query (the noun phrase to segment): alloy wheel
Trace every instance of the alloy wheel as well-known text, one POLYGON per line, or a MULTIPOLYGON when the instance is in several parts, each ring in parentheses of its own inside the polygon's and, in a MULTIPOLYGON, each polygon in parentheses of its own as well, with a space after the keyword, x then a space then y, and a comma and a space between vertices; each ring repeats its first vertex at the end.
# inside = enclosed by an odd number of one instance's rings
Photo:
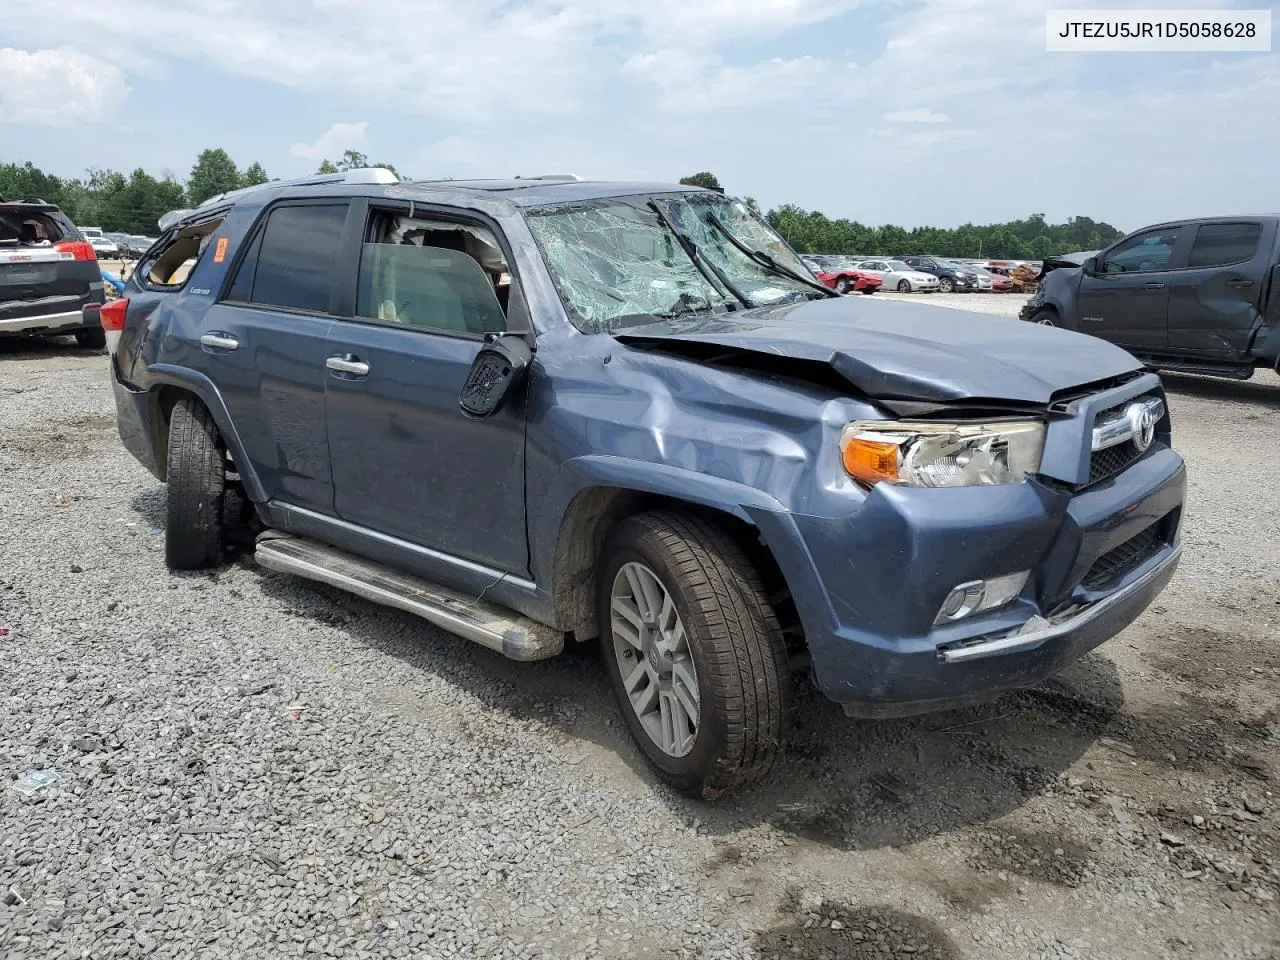
POLYGON ((626 562, 616 574, 610 596, 610 612, 612 640, 626 697, 647 735, 662 752, 673 758, 687 756, 696 741, 700 715, 700 698, 697 674, 684 626, 671 595, 653 569, 640 562, 626 562))

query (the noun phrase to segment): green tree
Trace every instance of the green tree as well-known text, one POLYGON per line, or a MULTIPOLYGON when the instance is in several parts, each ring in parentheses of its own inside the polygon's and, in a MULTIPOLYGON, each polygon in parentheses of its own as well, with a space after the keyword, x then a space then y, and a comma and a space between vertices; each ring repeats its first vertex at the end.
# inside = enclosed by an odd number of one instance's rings
POLYGON ((324 158, 316 172, 319 175, 337 174, 339 171, 337 167, 333 162, 324 158))
POLYGON ((679 182, 681 185, 700 187, 721 192, 724 192, 724 189, 715 175, 706 171, 682 178, 679 182))
POLYGON ((241 176, 234 162, 224 149, 205 149, 198 157, 192 169, 187 188, 188 202, 194 206, 213 196, 239 188, 241 181, 241 176))
POLYGON ((240 186, 245 187, 254 186, 266 183, 269 181, 268 175, 260 163, 254 162, 242 172, 240 179, 240 186))

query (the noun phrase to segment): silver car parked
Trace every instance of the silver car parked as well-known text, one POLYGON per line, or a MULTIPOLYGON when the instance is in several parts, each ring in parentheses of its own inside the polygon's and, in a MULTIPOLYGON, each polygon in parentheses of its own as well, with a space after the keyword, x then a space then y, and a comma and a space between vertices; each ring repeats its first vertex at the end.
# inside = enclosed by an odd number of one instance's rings
POLYGON ((895 290, 902 293, 915 292, 936 292, 939 288, 939 277, 915 269, 902 261, 880 259, 862 260, 856 264, 856 269, 873 273, 882 277, 884 290, 895 290))

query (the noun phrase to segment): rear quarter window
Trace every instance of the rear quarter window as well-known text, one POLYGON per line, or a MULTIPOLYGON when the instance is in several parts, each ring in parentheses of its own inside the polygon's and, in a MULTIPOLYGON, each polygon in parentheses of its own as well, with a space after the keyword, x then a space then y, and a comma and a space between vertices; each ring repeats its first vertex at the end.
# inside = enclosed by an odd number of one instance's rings
POLYGON ((160 290, 177 290, 184 287, 192 271, 212 243, 213 236, 224 221, 222 216, 179 228, 160 240, 152 249, 150 258, 140 267, 139 275, 147 287, 160 290))

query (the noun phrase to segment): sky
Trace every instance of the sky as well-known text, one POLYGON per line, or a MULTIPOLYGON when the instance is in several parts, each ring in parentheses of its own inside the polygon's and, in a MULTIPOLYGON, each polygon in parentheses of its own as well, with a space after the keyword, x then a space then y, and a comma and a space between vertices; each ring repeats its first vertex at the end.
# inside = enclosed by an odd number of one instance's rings
POLYGON ((417 179, 574 173, 588 178, 672 181, 703 169, 713 171, 732 195, 755 197, 766 209, 786 202, 871 224, 951 226, 1005 221, 1041 212, 1054 222, 1082 214, 1127 229, 1181 217, 1280 210, 1280 55, 1273 53, 1047 53, 1044 12, 1051 7, 1267 8, 1265 3, 993 0, 207 0, 185 5, 166 0, 0 0, 0 161, 28 161, 61 176, 81 176, 88 167, 169 172, 185 179, 200 149, 223 146, 241 167, 260 161, 272 177, 302 176, 352 147, 417 179))

